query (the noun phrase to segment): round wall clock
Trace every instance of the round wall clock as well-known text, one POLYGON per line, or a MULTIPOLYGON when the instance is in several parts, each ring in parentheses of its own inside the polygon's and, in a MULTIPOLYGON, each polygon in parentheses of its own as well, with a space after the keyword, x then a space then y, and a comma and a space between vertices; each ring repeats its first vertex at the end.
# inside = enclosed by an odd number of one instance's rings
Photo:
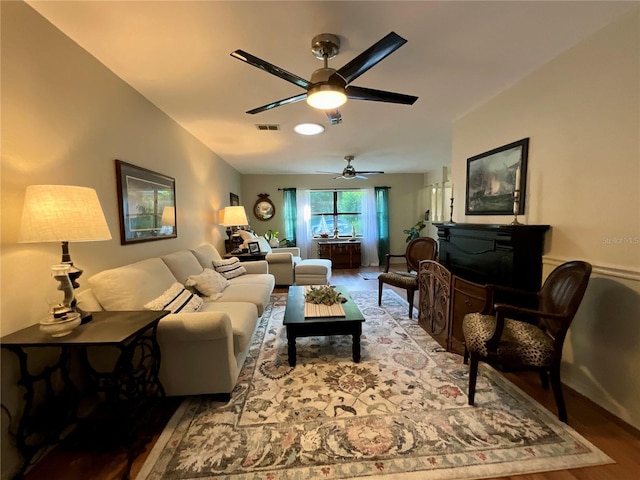
POLYGON ((254 206, 254 214, 257 219, 262 221, 266 221, 272 218, 275 214, 275 206, 269 198, 269 194, 258 194, 259 198, 256 202, 254 206))

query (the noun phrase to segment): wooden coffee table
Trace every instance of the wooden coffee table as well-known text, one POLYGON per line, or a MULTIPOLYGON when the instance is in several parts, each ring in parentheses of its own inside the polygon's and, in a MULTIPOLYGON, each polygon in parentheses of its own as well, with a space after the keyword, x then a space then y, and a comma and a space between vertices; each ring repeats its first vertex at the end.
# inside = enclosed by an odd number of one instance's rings
POLYGON ((345 287, 341 286, 334 287, 348 300, 342 306, 345 313, 343 317, 304 317, 304 286, 291 286, 289 289, 283 324, 286 326, 288 343, 288 359, 290 366, 295 367, 296 363, 296 338, 301 337, 336 335, 353 335, 353 359, 357 364, 361 359, 360 347, 360 339, 364 318, 345 287))

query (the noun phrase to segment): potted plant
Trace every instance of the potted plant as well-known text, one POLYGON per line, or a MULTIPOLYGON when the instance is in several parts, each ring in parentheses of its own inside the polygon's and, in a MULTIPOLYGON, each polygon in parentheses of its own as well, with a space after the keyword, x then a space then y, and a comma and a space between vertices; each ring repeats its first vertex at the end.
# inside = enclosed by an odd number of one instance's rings
POLYGON ((276 248, 278 247, 280 243, 278 239, 279 232, 269 229, 265 234, 264 236, 267 240, 272 248, 276 248))
POLYGON ((403 230, 403 233, 407 234, 406 243, 408 243, 412 240, 419 237, 421 231, 425 226, 426 225, 424 221, 423 220, 419 220, 415 225, 408 229, 403 230))

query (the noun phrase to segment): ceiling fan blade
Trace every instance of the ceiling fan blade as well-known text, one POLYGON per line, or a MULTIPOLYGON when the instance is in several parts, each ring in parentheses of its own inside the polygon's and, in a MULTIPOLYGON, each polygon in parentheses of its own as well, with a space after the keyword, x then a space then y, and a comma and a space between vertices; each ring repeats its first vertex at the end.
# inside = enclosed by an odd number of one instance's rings
POLYGON ((307 93, 298 95, 280 100, 266 105, 253 109, 246 112, 248 114, 254 114, 269 110, 280 106, 301 101, 306 99, 307 93))
POLYGON ((350 178, 361 179, 367 179, 369 178, 361 175, 360 176, 360 172, 353 177, 350 178))
POLYGON ((393 31, 370 47, 338 70, 336 71, 348 84, 364 73, 407 42, 407 40, 401 37, 394 32, 393 31))
POLYGON ((327 117, 331 125, 336 125, 342 123, 342 119, 340 111, 336 109, 337 110, 331 110, 325 111, 327 117))
POLYGON ((334 172, 320 171, 316 171, 316 173, 326 174, 337 175, 342 175, 342 173, 334 172))
POLYGON ((259 58, 241 50, 236 50, 229 55, 235 58, 258 68, 266 72, 276 76, 307 90, 313 85, 310 82, 298 76, 259 58))
POLYGON ((382 171, 358 171, 357 173, 358 175, 362 174, 371 175, 380 174, 384 174, 384 172, 382 171))
POLYGON ((361 87, 351 86, 346 87, 346 94, 349 99, 360 100, 364 100, 384 102, 409 105, 413 105, 418 98, 418 97, 409 95, 392 92, 384 91, 361 87))

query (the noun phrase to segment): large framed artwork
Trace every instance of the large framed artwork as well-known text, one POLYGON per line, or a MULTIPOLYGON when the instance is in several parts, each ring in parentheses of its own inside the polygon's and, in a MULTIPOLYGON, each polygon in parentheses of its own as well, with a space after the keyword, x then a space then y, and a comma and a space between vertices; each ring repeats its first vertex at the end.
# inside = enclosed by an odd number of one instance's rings
POLYGON ((116 159, 116 169, 121 240, 122 245, 177 237, 177 225, 175 195, 175 179, 116 159))
POLYGON ((519 203, 518 214, 524 214, 527 165, 529 138, 525 138, 469 158, 467 160, 466 202, 465 209, 465 215, 514 215, 514 190, 519 190, 519 203))

